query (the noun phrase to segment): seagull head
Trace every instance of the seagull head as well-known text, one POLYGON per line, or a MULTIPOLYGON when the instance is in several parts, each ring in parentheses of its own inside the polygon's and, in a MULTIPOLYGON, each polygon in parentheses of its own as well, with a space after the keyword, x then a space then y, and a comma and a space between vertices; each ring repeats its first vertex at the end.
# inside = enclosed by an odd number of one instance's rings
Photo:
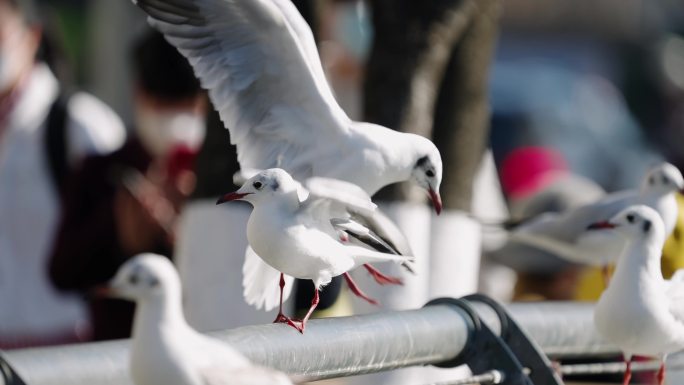
POLYGON ((415 145, 416 151, 410 178, 411 181, 427 191, 437 214, 440 214, 442 207, 442 203, 439 191, 442 179, 442 165, 441 154, 433 142, 419 135, 415 135, 413 141, 415 145))
POLYGON ((664 243, 664 224, 658 212, 648 206, 642 205, 633 205, 621 211, 610 219, 592 224, 588 228, 588 230, 608 230, 613 231, 629 239, 635 239, 651 237, 661 237, 664 243))
POLYGON ((176 291, 180 294, 180 281, 176 270, 169 259, 160 255, 149 253, 140 254, 130 259, 121 266, 112 280, 105 286, 96 289, 96 294, 106 296, 122 298, 134 301, 144 300, 156 297, 163 297, 170 291, 176 291))
POLYGON ((680 171, 674 165, 667 163, 662 163, 648 171, 642 183, 642 191, 647 192, 653 192, 661 194, 667 194, 679 191, 684 193, 684 179, 680 171))
POLYGON ((247 201, 254 205, 264 199, 273 199, 274 196, 293 195, 298 198, 302 188, 300 184, 293 179, 290 174, 283 170, 278 168, 274 168, 261 171, 246 181, 237 191, 225 194, 217 200, 217 205, 230 201, 241 200, 247 201))

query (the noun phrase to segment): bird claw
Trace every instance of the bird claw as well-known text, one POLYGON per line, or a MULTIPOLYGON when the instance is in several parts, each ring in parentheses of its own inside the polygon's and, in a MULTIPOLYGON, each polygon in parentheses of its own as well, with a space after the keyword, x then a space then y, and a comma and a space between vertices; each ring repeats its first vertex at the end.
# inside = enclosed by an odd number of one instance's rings
POLYGON ((294 328, 302 334, 303 334, 305 328, 305 324, 302 320, 294 319, 288 317, 281 313, 279 313, 273 323, 283 323, 288 325, 294 328))

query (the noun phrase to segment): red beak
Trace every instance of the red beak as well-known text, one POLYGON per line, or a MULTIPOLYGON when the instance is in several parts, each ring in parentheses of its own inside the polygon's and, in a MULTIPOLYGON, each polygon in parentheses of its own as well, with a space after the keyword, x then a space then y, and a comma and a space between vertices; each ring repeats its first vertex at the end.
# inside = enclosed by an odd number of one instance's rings
POLYGON ((441 213, 442 209, 442 203, 440 195, 436 192, 430 187, 428 191, 433 205, 435 210, 438 216, 441 213))
POLYGON ((600 221, 602 222, 597 222, 589 225, 586 230, 610 229, 617 227, 618 226, 614 224, 607 221, 600 221))
POLYGON ((249 193, 244 193, 232 192, 227 194, 226 194, 221 197, 217 200, 216 205, 218 205, 227 202, 237 200, 239 200, 245 196, 251 194, 249 193))

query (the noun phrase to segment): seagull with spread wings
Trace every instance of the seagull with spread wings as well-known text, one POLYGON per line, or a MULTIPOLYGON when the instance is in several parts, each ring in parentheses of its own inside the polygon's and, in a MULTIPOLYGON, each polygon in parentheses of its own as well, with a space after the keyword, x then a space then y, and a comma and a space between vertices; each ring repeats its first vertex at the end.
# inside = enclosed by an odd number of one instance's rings
MULTIPOLYGON (((442 178, 442 163, 440 153, 431 141, 418 135, 398 132, 379 125, 351 120, 338 105, 326 80, 311 30, 290 0, 134 0, 148 15, 148 22, 161 32, 189 61, 225 125, 230 131, 231 142, 237 146, 238 158, 242 171, 248 177, 256 171, 276 167, 284 169, 299 181, 318 176, 346 181, 358 185, 370 196, 388 184, 410 180, 427 192, 438 214, 442 208, 439 190, 442 178)), ((247 250, 245 264, 245 298, 251 304, 268 308, 275 306, 271 288, 266 282, 278 283, 278 273, 253 255, 253 251, 247 250), (261 278, 247 280, 248 275, 261 278), (255 287, 256 281, 265 284, 255 287)), ((356 219, 400 254, 412 254, 404 237, 394 224, 376 210, 371 216, 356 219)), ((393 278, 384 276, 368 265, 369 271, 378 282, 392 283, 393 278)))

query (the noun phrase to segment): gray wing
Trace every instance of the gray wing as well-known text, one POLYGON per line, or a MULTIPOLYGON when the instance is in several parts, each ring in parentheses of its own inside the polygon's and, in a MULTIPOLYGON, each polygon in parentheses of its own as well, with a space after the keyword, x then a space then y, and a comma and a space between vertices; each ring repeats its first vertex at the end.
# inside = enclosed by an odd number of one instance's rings
POLYGON ((319 207, 324 206, 328 213, 329 218, 345 218, 349 217, 350 213, 358 213, 364 215, 370 216, 376 211, 377 207, 366 192, 358 186, 348 182, 330 178, 316 177, 306 179, 304 186, 309 193, 307 204, 319 207))
POLYGON ((626 191, 607 195, 599 201, 581 206, 562 213, 552 213, 542 214, 537 218, 524 222, 517 228, 512 231, 512 234, 519 233, 525 233, 538 235, 569 243, 575 242, 590 224, 600 221, 608 220, 621 210, 637 202, 638 197, 636 192, 632 191, 626 191))
POLYGON ((579 253, 577 247, 583 237, 587 235, 586 230, 589 225, 596 222, 607 220, 624 208, 636 202, 638 198, 637 192, 632 191, 608 194, 598 201, 567 210, 561 213, 545 213, 526 220, 509 232, 508 242, 501 248, 491 253, 493 259, 506 264, 512 264, 522 267, 521 271, 553 271, 562 267, 567 266, 567 262, 582 264, 594 264, 594 259, 588 260, 583 253, 579 253), (565 262, 557 258, 562 258, 565 262))
MULTIPOLYGON (((413 255, 407 239, 395 224, 378 210, 368 194, 358 186, 347 182, 329 178, 316 177, 307 179, 304 185, 310 194, 307 203, 309 210, 319 210, 318 216, 327 215, 335 230, 344 232, 357 240, 360 245, 385 253, 408 256, 413 255)), ((413 268, 408 263, 403 265, 413 273, 413 268)))
POLYGON ((335 100, 323 74, 310 29, 291 3, 283 0, 137 0, 136 4, 149 14, 148 22, 156 28, 188 59, 203 87, 209 90, 211 100, 231 134, 231 142, 237 145, 238 158, 241 167, 256 169, 280 167, 300 178, 311 174, 317 158, 335 152, 341 137, 347 134, 350 121, 335 100))

